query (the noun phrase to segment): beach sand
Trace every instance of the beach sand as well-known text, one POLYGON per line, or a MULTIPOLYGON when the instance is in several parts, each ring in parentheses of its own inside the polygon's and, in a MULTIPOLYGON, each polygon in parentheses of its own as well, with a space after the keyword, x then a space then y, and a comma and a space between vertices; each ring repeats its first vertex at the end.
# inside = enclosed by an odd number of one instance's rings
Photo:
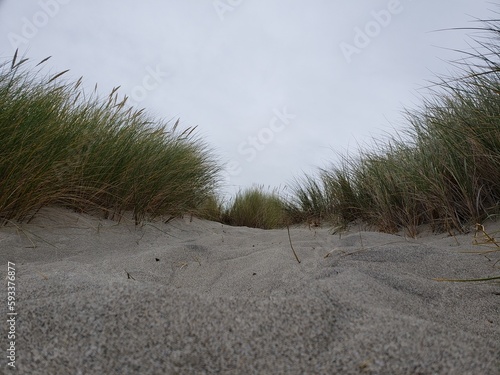
POLYGON ((355 231, 332 235, 328 228, 294 227, 290 229, 291 239, 301 263, 297 262, 291 250, 287 230, 264 230, 229 226, 188 217, 136 226, 124 220, 120 223, 60 209, 42 209, 29 224, 8 225, 0 229, 0 274, 4 280, 7 275, 7 262, 16 263, 16 371, 9 371, 5 354, 7 349, 7 315, 6 282, 2 291, 0 311, 3 320, 1 373, 34 374, 407 374, 500 374, 500 286, 499 282, 467 283, 436 282, 433 278, 469 278, 499 275, 499 252, 487 256, 463 253, 478 248, 472 245, 473 233, 457 236, 427 234, 418 239, 367 231, 355 231))

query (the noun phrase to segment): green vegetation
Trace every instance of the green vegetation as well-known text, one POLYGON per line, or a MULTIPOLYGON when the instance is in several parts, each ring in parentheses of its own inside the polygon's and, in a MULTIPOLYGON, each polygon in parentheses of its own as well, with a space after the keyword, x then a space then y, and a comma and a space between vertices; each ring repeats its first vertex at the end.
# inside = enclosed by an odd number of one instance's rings
POLYGON ((275 192, 266 192, 261 188, 251 188, 237 194, 227 207, 217 196, 218 173, 220 168, 206 145, 193 135, 193 129, 177 132, 177 124, 170 126, 126 105, 126 98, 119 100, 115 89, 102 101, 95 92, 87 98, 81 87, 81 79, 73 83, 61 81, 62 73, 39 79, 25 70, 26 60, 9 62, 0 66, 0 222, 29 220, 42 206, 57 205, 84 212, 99 212, 110 218, 118 219, 126 212, 131 212, 136 222, 149 218, 187 213, 233 225, 242 225, 267 229, 283 227, 293 223, 326 221, 340 227, 355 221, 363 221, 389 233, 404 229, 416 236, 418 225, 429 224, 436 231, 466 229, 469 225, 500 214, 500 70, 499 23, 484 21, 490 39, 478 40, 480 49, 459 63, 462 72, 455 78, 440 79, 431 95, 417 111, 407 112, 407 128, 383 141, 376 141, 374 149, 361 149, 356 156, 343 155, 340 164, 319 170, 318 175, 306 175, 292 183, 293 197, 285 199, 275 192))
POLYGON ((225 222, 225 206, 223 200, 215 193, 208 195, 199 207, 197 211, 197 216, 203 219, 208 220, 219 222, 225 222))
POLYGON ((238 193, 230 206, 223 214, 223 221, 230 225, 254 227, 264 229, 280 228, 286 226, 288 222, 288 216, 286 211, 284 202, 276 192, 267 192, 261 187, 250 188, 238 193))
POLYGON ((149 117, 141 110, 135 110, 126 106, 126 98, 120 101, 115 89, 106 100, 100 100, 95 92, 87 98, 81 87, 81 79, 74 83, 63 83, 60 78, 65 72, 41 79, 25 70, 26 60, 18 61, 15 55, 13 61, 0 67, 0 222, 27 220, 43 206, 57 205, 84 212, 101 212, 107 217, 119 219, 124 212, 132 212, 136 223, 146 218, 195 212, 216 187, 219 167, 206 146, 193 135, 193 129, 177 132, 177 122, 173 127, 149 117))
POLYGON ((434 87, 432 98, 424 101, 419 111, 407 112, 408 128, 383 142, 374 140, 377 147, 372 150, 362 149, 356 157, 344 156, 341 165, 322 170, 315 176, 310 175, 296 181, 294 186, 295 198, 292 203, 295 210, 307 217, 314 217, 343 225, 358 220, 371 224, 383 231, 390 232, 406 229, 411 235, 415 235, 419 224, 430 224, 435 231, 452 230, 462 231, 469 225, 500 214, 500 70, 499 23, 485 21, 484 30, 493 35, 493 39, 478 40, 480 48, 459 63, 461 72, 458 78, 441 79, 434 87))

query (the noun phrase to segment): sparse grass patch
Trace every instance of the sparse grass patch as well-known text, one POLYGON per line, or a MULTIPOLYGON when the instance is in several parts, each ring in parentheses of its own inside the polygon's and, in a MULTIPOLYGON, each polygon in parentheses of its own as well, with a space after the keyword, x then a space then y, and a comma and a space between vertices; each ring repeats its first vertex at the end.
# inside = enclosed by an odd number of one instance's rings
POLYGON ((173 126, 150 117, 142 111, 126 106, 126 99, 119 100, 116 89, 104 100, 99 98, 95 92, 87 98, 81 87, 81 79, 73 83, 67 83, 61 80, 62 73, 52 77, 40 77, 39 72, 34 74, 25 69, 26 61, 16 62, 16 55, 12 62, 0 65, 0 221, 26 220, 43 206, 58 205, 81 211, 102 211, 106 217, 117 218, 126 211, 131 211, 136 221, 164 215, 176 215, 197 209, 215 189, 219 167, 205 144, 193 135, 193 128, 178 132, 177 123, 173 126))

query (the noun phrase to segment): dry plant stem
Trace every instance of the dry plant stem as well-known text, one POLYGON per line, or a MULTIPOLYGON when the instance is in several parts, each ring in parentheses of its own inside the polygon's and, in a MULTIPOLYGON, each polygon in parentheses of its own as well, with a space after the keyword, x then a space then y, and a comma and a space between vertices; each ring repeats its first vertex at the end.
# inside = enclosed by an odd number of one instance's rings
POLYGON ((500 244, 491 236, 487 233, 483 225, 481 224, 476 224, 476 231, 474 237, 475 244, 479 245, 480 244, 488 244, 490 243, 495 245, 495 246, 500 248, 500 244), (483 234, 487 239, 488 240, 483 243, 479 243, 477 240, 477 236, 478 232, 482 232, 483 234))
MULTIPOLYGON (((483 225, 481 224, 476 224, 476 231, 474 237, 473 244, 478 246, 483 245, 495 245, 496 247, 500 247, 499 243, 495 239, 494 237, 487 233, 483 225), (482 232, 482 233, 487 240, 484 242, 478 242, 478 232, 482 232)), ((437 278, 432 279, 439 282, 478 282, 496 280, 500 280, 500 276, 495 276, 491 277, 472 279, 455 279, 437 278)), ((465 252, 463 253, 479 254, 484 255, 490 253, 499 252, 498 248, 493 250, 478 252, 465 252)), ((492 267, 494 267, 498 262, 497 260, 492 267)))
POLYGON ((432 279, 432 280, 440 282, 479 282, 483 281, 500 280, 500 276, 497 276, 493 277, 484 278, 472 279, 452 279, 436 278, 432 279))
POLYGON ((20 226, 19 226, 14 222, 10 220, 6 220, 10 223, 14 225, 17 231, 21 231, 24 234, 31 244, 31 246, 26 247, 29 248, 37 248, 37 246, 34 242, 28 235, 28 233, 37 238, 43 242, 57 249, 59 248, 55 245, 47 241, 41 237, 32 232, 25 230, 20 226))
POLYGON ((296 259, 299 264, 301 263, 301 262, 296 253, 293 247, 290 234, 289 225, 287 225, 287 228, 289 240, 291 248, 296 259))

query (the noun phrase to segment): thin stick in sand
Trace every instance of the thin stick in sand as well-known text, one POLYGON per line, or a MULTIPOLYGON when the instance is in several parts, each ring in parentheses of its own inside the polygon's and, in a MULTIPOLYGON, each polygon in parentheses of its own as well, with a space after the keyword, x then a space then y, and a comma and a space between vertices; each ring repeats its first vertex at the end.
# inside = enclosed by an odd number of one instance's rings
POLYGON ((298 257, 293 247, 290 234, 289 226, 287 224, 287 228, 289 240, 291 248, 296 259, 299 264, 301 263, 301 262, 298 257))

